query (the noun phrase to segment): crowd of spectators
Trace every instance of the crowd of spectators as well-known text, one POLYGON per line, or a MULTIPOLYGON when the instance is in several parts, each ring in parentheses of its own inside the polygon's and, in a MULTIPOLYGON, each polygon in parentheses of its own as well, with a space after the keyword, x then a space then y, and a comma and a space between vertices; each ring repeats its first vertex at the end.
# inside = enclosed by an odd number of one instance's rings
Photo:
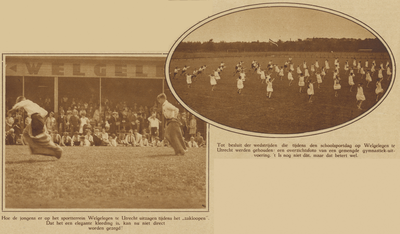
MULTIPOLYGON (((114 102, 106 98, 102 100, 101 107, 93 97, 86 101, 81 99, 70 98, 64 95, 60 100, 58 113, 54 113, 51 104, 52 100, 50 98, 40 99, 37 103, 49 112, 45 119, 45 125, 53 140, 53 142, 62 146, 125 146, 144 147, 148 146, 159 147, 167 146, 168 142, 163 138, 161 129, 162 125, 161 106, 156 102, 151 106, 138 105, 136 102, 129 105, 124 101, 114 102)), ((30 119, 23 110, 19 110, 13 115, 8 115, 6 119, 6 145, 21 144, 25 144, 21 138, 23 127, 29 123, 30 119)), ((180 121, 182 132, 188 147, 200 147, 205 146, 205 142, 197 128, 197 119, 185 110, 179 113, 178 120, 180 121)))

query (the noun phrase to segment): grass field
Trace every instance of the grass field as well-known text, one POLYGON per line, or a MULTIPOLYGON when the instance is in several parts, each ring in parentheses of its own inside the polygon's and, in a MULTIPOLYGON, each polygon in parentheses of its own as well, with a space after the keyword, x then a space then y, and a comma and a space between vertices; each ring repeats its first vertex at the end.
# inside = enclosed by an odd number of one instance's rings
POLYGON ((160 148, 144 147, 140 148, 122 147, 64 147, 64 152, 62 158, 58 160, 54 157, 31 155, 27 146, 5 146, 5 208, 109 208, 150 209, 205 209, 207 205, 206 200, 206 188, 207 184, 206 175, 206 148, 190 148, 185 156, 175 156, 172 148, 160 148))
MULTIPOLYGON (((169 65, 172 87, 183 102, 195 111, 207 118, 220 124, 234 128, 254 132, 281 134, 286 134, 310 132, 330 128, 347 122, 361 115, 377 104, 375 91, 378 72, 376 70, 368 89, 366 85, 365 76, 361 81, 361 75, 356 72, 355 83, 363 82, 366 99, 362 105, 363 110, 358 110, 356 104, 356 84, 351 93, 347 75, 345 77, 344 64, 347 59, 351 65, 355 55, 363 64, 368 57, 370 68, 373 58, 373 54, 349 53, 338 54, 340 65, 341 89, 338 97, 334 97, 333 81, 334 53, 327 54, 297 53, 292 60, 295 68, 305 60, 309 67, 318 58, 320 67, 324 66, 325 56, 329 56, 328 60, 331 68, 324 79, 320 89, 317 89, 317 83, 314 84, 315 92, 312 103, 308 103, 308 97, 305 86, 303 93, 299 93, 298 78, 295 70, 293 74, 294 80, 290 88, 286 72, 282 81, 278 78, 273 83, 273 93, 271 99, 266 98, 266 84, 261 84, 260 77, 257 73, 248 71, 252 61, 256 59, 264 70, 271 59, 273 64, 281 66, 288 60, 288 56, 262 53, 257 54, 251 53, 236 53, 242 56, 224 57, 217 53, 213 55, 209 54, 193 55, 193 59, 189 58, 190 54, 173 56, 169 65), (189 73, 203 65, 207 65, 206 72, 195 79, 190 89, 187 87, 185 75, 172 79, 173 71, 175 67, 181 68, 185 65, 190 66, 189 73), (246 79, 241 96, 237 92, 236 81, 237 75, 233 77, 235 65, 242 60, 246 69, 246 79), (222 60, 226 67, 221 74, 221 78, 213 92, 211 88, 209 74, 220 65, 222 60)), ((377 68, 382 61, 386 65, 387 58, 381 54, 376 54, 376 60, 377 68)), ((381 83, 385 93, 391 83, 385 78, 381 83)), ((311 78, 316 82, 315 74, 311 78)), ((277 77, 275 72, 272 77, 277 77)))

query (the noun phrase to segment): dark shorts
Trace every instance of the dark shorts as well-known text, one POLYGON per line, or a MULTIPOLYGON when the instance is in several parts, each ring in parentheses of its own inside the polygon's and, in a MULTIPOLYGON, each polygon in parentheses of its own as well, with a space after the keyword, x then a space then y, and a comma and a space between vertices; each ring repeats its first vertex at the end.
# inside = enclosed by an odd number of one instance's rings
POLYGON ((149 130, 151 130, 151 136, 157 136, 157 127, 153 127, 149 130))

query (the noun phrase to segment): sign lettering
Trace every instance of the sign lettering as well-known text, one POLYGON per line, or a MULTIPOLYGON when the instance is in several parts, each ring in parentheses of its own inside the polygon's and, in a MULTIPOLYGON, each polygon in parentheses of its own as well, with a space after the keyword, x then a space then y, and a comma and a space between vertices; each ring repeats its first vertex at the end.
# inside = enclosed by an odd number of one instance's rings
POLYGON ((148 59, 143 61, 117 60, 114 61, 110 60, 87 60, 87 62, 77 61, 73 61, 69 62, 65 59, 57 61, 57 59, 44 61, 40 61, 40 59, 22 60, 18 60, 14 61, 10 59, 8 62, 6 57, 6 76, 31 76, 54 77, 92 77, 115 78, 135 78, 158 79, 164 79, 164 58, 155 58, 154 61, 148 61, 148 59))
POLYGON ((42 63, 38 63, 37 65, 34 64, 30 65, 30 63, 26 62, 28 63, 25 63, 29 74, 33 75, 38 74, 39 71, 42 65, 42 63))
POLYGON ((106 76, 106 64, 96 64, 94 68, 94 72, 96 76, 104 76, 102 77, 106 76))
POLYGON ((58 76, 59 75, 64 75, 64 67, 63 69, 64 64, 62 63, 53 63, 52 66, 52 75, 58 76))
POLYGON ((81 72, 81 65, 79 64, 73 64, 73 75, 81 76, 85 76, 85 73, 81 72))
POLYGON ((127 76, 127 65, 117 64, 115 66, 115 76, 127 76))

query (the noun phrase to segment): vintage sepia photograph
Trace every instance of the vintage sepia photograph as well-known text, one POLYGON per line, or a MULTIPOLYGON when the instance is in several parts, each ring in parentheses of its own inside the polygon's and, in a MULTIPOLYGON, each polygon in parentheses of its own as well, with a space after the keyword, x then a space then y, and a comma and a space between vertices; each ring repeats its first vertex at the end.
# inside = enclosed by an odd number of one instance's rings
POLYGON ((159 210, 166 209, 207 210, 208 173, 206 145, 207 130, 206 124, 185 110, 175 99, 165 84, 164 67, 165 55, 160 54, 148 55, 77 55, 3 54, 5 77, 2 82, 5 87, 5 97, 3 101, 5 128, 5 155, 4 200, 6 209, 69 209, 73 208, 134 209, 144 209, 159 210))
POLYGON ((381 1, 313 0, 279 2, 254 0, 235 1, 224 0, 83 1, 2 1, 0 49, 2 58, 2 171, 0 233, 132 233, 201 234, 205 233, 294 234, 399 234, 400 191, 398 180, 400 173, 399 147, 400 87, 396 74, 400 52, 400 33, 398 20, 400 1, 388 0, 381 1))
POLYGON ((243 130, 248 132, 272 134, 274 136, 292 136, 296 134, 314 134, 339 128, 364 117, 382 103, 392 87, 394 70, 393 57, 388 46, 375 32, 355 19, 336 12, 328 11, 321 8, 293 5, 265 7, 250 6, 223 12, 201 22, 184 34, 175 44, 168 57, 168 81, 178 98, 191 109, 213 124, 235 130, 243 130))

